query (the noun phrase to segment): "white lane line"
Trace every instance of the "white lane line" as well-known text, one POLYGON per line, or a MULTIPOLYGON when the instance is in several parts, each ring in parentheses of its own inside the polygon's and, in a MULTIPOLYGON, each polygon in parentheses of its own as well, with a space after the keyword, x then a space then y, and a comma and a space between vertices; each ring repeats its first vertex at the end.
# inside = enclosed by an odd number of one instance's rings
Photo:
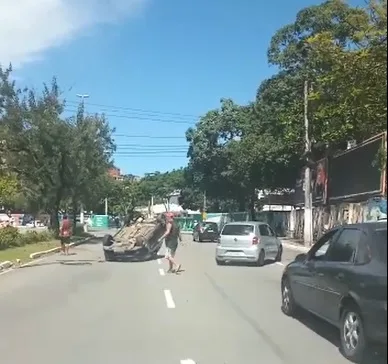
POLYGON ((162 260, 161 259, 157 259, 157 262, 160 266, 162 264, 162 260))
POLYGON ((183 364, 196 364, 194 360, 190 359, 183 359, 185 360, 181 360, 180 363, 183 364))
POLYGON ((275 262, 275 264, 282 266, 283 266, 285 265, 281 262, 275 262))
POLYGON ((176 307, 170 290, 164 290, 165 300, 166 300, 167 308, 174 308, 176 307))
POLYGON ((162 276, 165 276, 165 272, 164 269, 160 268, 159 270, 159 274, 162 276))

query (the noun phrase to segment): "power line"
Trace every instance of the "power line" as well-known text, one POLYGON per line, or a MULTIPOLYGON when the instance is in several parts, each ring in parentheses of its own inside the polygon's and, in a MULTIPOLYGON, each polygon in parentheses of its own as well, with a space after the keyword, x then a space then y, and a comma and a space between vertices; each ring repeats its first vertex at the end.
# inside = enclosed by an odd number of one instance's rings
MULTIPOLYGON (((142 120, 154 122, 170 123, 177 124, 193 124, 196 122, 194 121, 174 120, 170 120, 154 118, 142 117, 141 116, 137 117, 125 115, 120 115, 104 114, 106 117, 111 118, 122 118, 132 120, 142 120)), ((78 111, 76 110, 65 109, 66 112, 74 113, 74 114, 78 111)))
MULTIPOLYGON (((170 112, 164 112, 160 111, 150 110, 139 108, 135 108, 119 106, 106 105, 102 104, 90 103, 88 101, 87 105, 90 106, 94 106, 104 108, 121 110, 134 111, 145 113, 164 115, 176 116, 183 117, 189 117, 194 118, 199 120, 200 116, 191 114, 187 114, 170 112)), ((75 101, 66 101, 66 103, 78 105, 79 103, 75 101)))
POLYGON ((160 136, 142 135, 137 135, 119 134, 113 133, 113 136, 116 137, 135 138, 139 138, 158 139, 186 139, 186 137, 184 136, 160 136))
POLYGON ((188 148, 189 146, 189 144, 174 144, 170 143, 164 144, 159 144, 151 143, 153 144, 145 143, 124 143, 120 142, 115 144, 117 145, 115 146, 130 147, 173 147, 173 148, 177 147, 184 148, 188 148))
POLYGON ((153 158, 151 159, 158 158, 184 158, 188 159, 188 157, 183 155, 163 155, 159 154, 155 155, 144 155, 140 154, 138 155, 115 155, 116 157, 125 158, 153 158))

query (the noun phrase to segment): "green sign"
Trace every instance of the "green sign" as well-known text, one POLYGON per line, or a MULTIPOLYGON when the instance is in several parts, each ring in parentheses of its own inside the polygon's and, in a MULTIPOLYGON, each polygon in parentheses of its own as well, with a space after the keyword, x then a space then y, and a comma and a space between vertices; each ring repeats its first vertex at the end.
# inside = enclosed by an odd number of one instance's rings
POLYGON ((92 217, 91 226, 94 228, 108 228, 109 226, 109 219, 107 215, 95 215, 92 217))

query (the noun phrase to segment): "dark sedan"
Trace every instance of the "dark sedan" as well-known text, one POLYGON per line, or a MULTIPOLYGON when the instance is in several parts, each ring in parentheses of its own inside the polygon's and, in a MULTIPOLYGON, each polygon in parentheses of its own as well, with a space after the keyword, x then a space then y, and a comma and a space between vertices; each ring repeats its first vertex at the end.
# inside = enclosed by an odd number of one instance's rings
POLYGON ((301 254, 285 268, 281 282, 282 300, 282 309, 284 313, 291 316, 295 314, 298 308, 304 309, 340 328, 341 351, 346 358, 356 363, 361 363, 370 343, 381 343, 386 345, 387 335, 387 221, 375 222, 341 226, 326 233, 311 249, 307 254, 301 254))
POLYGON ((201 222, 197 224, 194 228, 193 233, 193 241, 203 242, 204 241, 216 241, 218 238, 219 232, 217 223, 213 222, 208 222, 204 221, 206 222, 201 222))

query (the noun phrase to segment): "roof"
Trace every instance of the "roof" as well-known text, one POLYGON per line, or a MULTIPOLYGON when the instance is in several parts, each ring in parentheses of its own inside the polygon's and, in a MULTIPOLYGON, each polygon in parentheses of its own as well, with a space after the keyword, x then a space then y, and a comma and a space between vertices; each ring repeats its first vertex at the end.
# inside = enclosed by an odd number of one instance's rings
POLYGON ((240 221, 236 222, 229 222, 224 225, 267 225, 267 223, 266 222, 254 221, 240 221))

